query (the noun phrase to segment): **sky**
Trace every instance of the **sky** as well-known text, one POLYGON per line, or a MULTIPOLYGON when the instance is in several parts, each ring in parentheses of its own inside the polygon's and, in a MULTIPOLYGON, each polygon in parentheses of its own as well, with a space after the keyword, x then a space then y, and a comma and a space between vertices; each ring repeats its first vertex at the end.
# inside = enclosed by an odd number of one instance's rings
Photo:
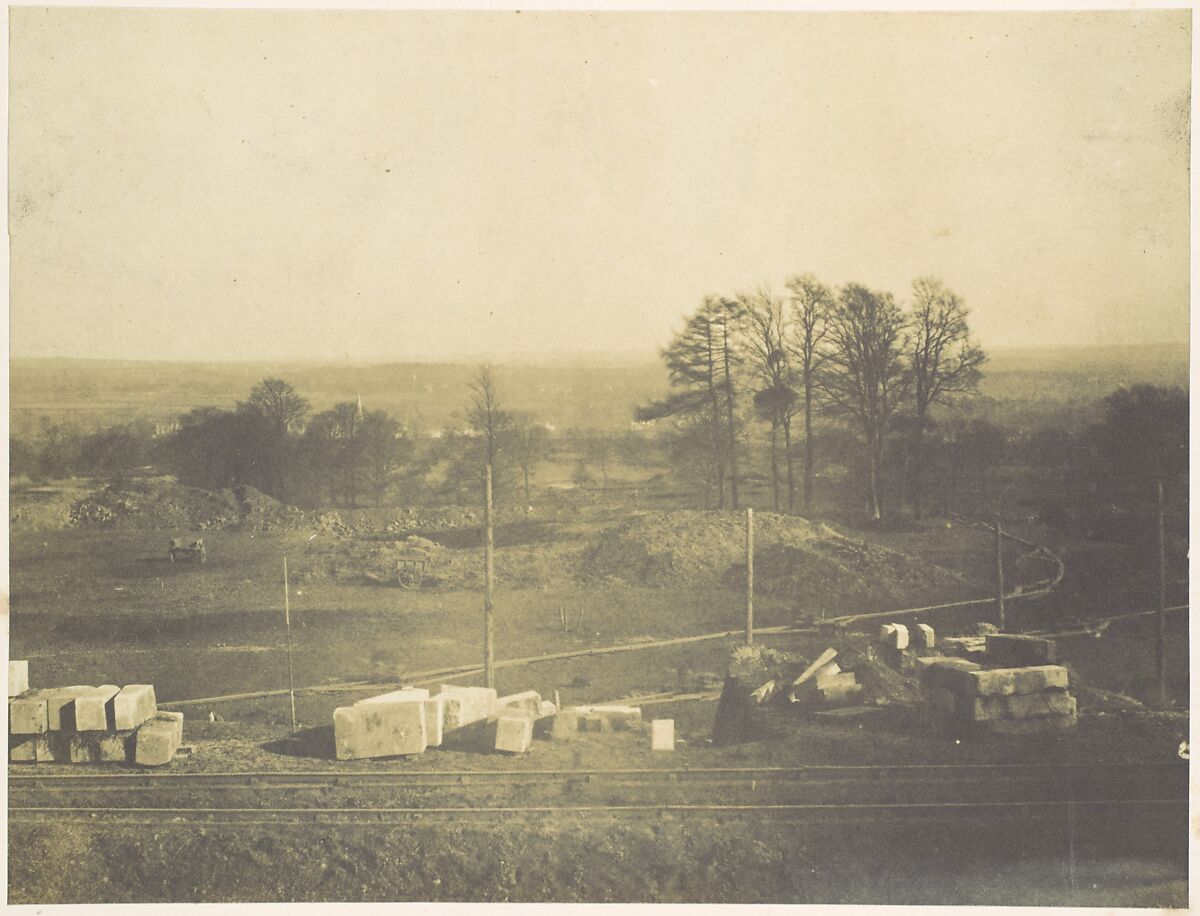
POLYGON ((586 351, 657 351, 707 293, 736 294, 810 271, 834 287, 852 280, 908 298, 913 278, 936 274, 967 301, 973 333, 985 347, 1187 341, 1189 297, 1190 11, 1037 13, 780 13, 352 12, 12 7, 10 11, 9 141, 10 355, 207 360, 389 360, 586 351))

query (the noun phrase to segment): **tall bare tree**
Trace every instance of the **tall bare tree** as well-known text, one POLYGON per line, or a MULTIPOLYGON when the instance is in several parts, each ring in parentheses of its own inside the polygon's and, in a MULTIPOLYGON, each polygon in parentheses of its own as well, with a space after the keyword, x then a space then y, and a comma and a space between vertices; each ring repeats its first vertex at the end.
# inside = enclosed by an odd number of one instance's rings
POLYGON ((671 416, 702 417, 715 467, 718 508, 724 508, 725 481, 729 479, 731 500, 734 509, 738 504, 736 421, 735 401, 737 388, 734 378, 741 360, 738 339, 741 310, 737 303, 710 295, 661 354, 668 370, 673 392, 665 398, 639 408, 636 415, 641 421, 671 416))
POLYGON ((890 293, 873 291, 861 285, 852 283, 842 288, 828 319, 829 352, 821 376, 821 384, 834 409, 848 417, 858 426, 865 449, 866 510, 870 519, 879 520, 883 514, 882 481, 884 437, 892 417, 906 395, 910 380, 902 350, 906 319, 890 293))
POLYGON ((746 318, 746 352, 750 369, 754 378, 754 403, 759 412, 770 424, 770 447, 773 505, 775 511, 780 511, 782 502, 778 447, 779 432, 783 433, 786 464, 787 506, 789 512, 794 511, 795 488, 790 429, 798 400, 791 357, 787 344, 789 336, 789 315, 782 299, 764 286, 754 293, 739 296, 746 318))
POLYGON ((911 369, 915 422, 911 424, 912 452, 911 495, 914 515, 921 516, 924 485, 923 473, 925 437, 931 422, 930 410, 933 405, 976 390, 982 374, 979 367, 987 360, 984 351, 971 340, 967 320, 968 313, 961 298, 935 277, 923 277, 914 281, 912 311, 907 342, 908 356, 911 369))
POLYGON ((795 275, 786 282, 791 295, 792 321, 789 342, 799 376, 803 401, 805 449, 803 485, 804 512, 809 513, 812 507, 814 462, 813 422, 818 375, 827 355, 826 340, 829 333, 829 318, 835 301, 830 290, 812 274, 795 275))
POLYGON ((479 472, 481 483, 484 476, 484 465, 491 464, 493 471, 493 497, 498 499, 503 486, 502 481, 507 475, 507 461, 513 420, 512 415, 501 407, 498 386, 493 367, 485 364, 480 366, 469 384, 471 399, 466 415, 468 426, 482 439, 483 451, 479 472))

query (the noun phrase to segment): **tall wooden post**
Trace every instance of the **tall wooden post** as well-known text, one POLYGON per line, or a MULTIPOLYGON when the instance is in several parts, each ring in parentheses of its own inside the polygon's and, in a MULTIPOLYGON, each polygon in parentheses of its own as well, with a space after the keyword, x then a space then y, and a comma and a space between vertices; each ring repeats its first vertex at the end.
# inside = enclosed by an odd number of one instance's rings
POLYGON ((753 584, 754 580, 753 559, 753 509, 748 507, 746 511, 746 567, 747 571, 746 590, 746 629, 745 636, 747 645, 753 644, 753 584))
POLYGON ((484 678, 486 687, 494 687, 494 673, 493 669, 494 653, 493 593, 493 532, 492 509, 492 466, 490 462, 486 465, 485 480, 485 504, 484 508, 485 534, 484 552, 485 556, 484 638, 484 678))
POLYGON ((285 606, 285 620, 290 703, 292 731, 296 732, 297 728, 296 708, 295 701, 291 635, 290 630, 290 609, 288 575, 286 554, 283 558, 283 571, 285 606))
POLYGON ((997 626, 1002 633, 1005 628, 1004 577, 1003 564, 1003 538, 1001 524, 1001 514, 997 510, 994 521, 996 564, 996 590, 997 626))
POLYGON ((1160 708, 1168 706, 1168 698, 1165 653, 1166 633, 1166 569, 1164 507, 1164 490, 1163 485, 1160 481, 1157 486, 1157 524, 1158 546, 1158 608, 1156 634, 1156 669, 1158 704, 1160 708))

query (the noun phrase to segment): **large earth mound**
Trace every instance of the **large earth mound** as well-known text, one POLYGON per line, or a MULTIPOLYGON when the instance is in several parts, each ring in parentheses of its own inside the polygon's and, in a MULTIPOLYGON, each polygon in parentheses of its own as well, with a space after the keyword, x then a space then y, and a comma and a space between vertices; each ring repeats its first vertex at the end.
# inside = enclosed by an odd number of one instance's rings
MULTIPOLYGON (((769 513, 755 514, 755 591, 761 594, 819 602, 857 603, 908 599, 919 594, 961 590, 965 581, 961 575, 902 553, 843 536, 825 524, 814 524, 800 517, 769 513)), ((745 518, 730 512, 678 510, 643 514, 603 533, 582 556, 578 576, 586 582, 614 582, 646 587, 745 587, 745 518)))

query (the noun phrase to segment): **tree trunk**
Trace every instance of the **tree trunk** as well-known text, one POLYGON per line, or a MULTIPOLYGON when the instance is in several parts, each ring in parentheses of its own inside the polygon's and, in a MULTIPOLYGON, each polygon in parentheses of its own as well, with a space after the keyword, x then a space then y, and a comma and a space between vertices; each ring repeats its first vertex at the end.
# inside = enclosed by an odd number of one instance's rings
POLYGON ((922 516, 923 508, 923 490, 924 486, 923 467, 924 435, 925 417, 918 411, 915 435, 912 451, 912 468, 911 495, 914 518, 919 520, 922 516))
POLYGON ((878 521, 882 518, 881 506, 879 472, 880 468, 876 443, 877 435, 876 430, 869 430, 867 436, 867 510, 869 518, 873 521, 878 521))
POLYGON ((778 513, 780 509, 780 481, 777 442, 778 436, 778 422, 774 419, 771 424, 770 441, 770 450, 773 496, 773 510, 778 513))
POLYGON ((530 490, 530 475, 528 465, 523 468, 524 489, 526 500, 526 504, 528 507, 531 503, 530 490))
POLYGON ((793 460, 791 434, 791 416, 785 416, 783 422, 785 456, 787 483, 787 509, 789 514, 795 513, 795 478, 793 460))
POLYGON ((806 371, 804 383, 805 391, 805 456, 803 489, 804 508, 806 515, 811 511, 814 467, 814 460, 812 442, 812 384, 811 371, 806 371))

